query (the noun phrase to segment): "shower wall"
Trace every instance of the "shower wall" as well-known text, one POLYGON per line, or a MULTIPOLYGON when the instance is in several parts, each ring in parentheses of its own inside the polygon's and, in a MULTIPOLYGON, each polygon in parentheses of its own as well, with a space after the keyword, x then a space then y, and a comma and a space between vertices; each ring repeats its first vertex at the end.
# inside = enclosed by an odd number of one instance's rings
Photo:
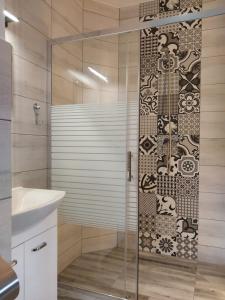
MULTIPOLYGON (((139 154, 139 248, 143 252, 174 256, 193 260, 197 259, 198 242, 199 198, 199 150, 200 128, 200 86, 202 21, 193 21, 153 28, 141 31, 140 105, 140 131, 139 154)), ((201 1, 152 1, 141 4, 139 12, 141 22, 159 18, 200 11, 202 6, 201 1)))

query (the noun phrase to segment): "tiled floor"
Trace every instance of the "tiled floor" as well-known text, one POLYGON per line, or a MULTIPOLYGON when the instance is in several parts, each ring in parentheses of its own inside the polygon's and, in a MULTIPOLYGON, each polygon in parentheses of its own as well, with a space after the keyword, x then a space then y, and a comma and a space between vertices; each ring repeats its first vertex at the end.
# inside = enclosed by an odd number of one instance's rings
MULTIPOLYGON (((139 300, 225 300, 225 267, 199 264, 183 263, 176 259, 170 259, 158 257, 144 258, 140 258, 139 269, 139 300)), ((123 249, 114 249, 94 252, 84 255, 76 260, 65 270, 59 275, 59 300, 108 300, 112 297, 101 296, 94 293, 81 291, 84 290, 89 290, 112 295, 119 297, 125 297, 124 290, 124 279, 123 249)), ((133 253, 128 253, 128 275, 127 286, 129 299, 134 299, 135 281, 136 283, 135 272, 135 257, 133 253)))

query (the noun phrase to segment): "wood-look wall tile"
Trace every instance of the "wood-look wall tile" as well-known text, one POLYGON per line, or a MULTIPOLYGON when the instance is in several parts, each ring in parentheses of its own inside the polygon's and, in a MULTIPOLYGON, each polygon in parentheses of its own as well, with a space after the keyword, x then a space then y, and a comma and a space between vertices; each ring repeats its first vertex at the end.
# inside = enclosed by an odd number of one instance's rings
POLYGON ((214 57, 202 58, 202 63, 201 80, 203 85, 210 84, 214 84, 225 83, 225 56, 217 56, 219 57, 214 57))
POLYGON ((73 97, 73 84, 72 82, 65 79, 56 75, 53 75, 52 82, 52 104, 55 105, 60 105, 71 104, 74 102, 73 97))
POLYGON ((81 233, 82 233, 81 229, 81 225, 73 224, 63 224, 58 226, 58 256, 63 255, 63 253, 71 248, 81 241, 81 233))
POLYGON ((113 248, 117 246, 117 233, 113 233, 115 234, 111 234, 103 236, 90 238, 84 239, 82 239, 82 253, 87 253, 95 251, 113 248))
POLYGON ((221 248, 212 247, 200 245, 198 245, 198 259, 200 262, 209 263, 220 265, 222 264, 220 263, 225 261, 225 249, 221 248))
POLYGON ((200 120, 201 124, 200 129, 200 134, 201 138, 225 138, 225 129, 224 131, 225 125, 225 116, 224 118, 225 113, 223 112, 202 112, 201 115, 200 120))
POLYGON ((225 221, 225 194, 209 193, 202 193, 201 191, 199 200, 200 202, 199 216, 202 220, 203 219, 220 220, 225 221))
POLYGON ((120 43, 119 46, 119 67, 139 67, 140 63, 140 50, 138 41, 134 41, 136 42, 122 43, 120 43))
POLYGON ((105 66, 118 67, 118 43, 110 42, 105 42, 104 40, 98 39, 91 39, 89 40, 85 40, 83 43, 83 61, 87 63, 90 63, 105 66))
POLYGON ((13 58, 14 66, 14 77, 13 75, 14 83, 14 93, 17 95, 24 96, 24 97, 38 100, 42 101, 46 101, 47 95, 47 71, 23 59, 16 55, 15 54, 13 58))
POLYGON ((225 157, 224 153, 225 145, 225 139, 208 138, 206 139, 201 139, 200 142, 200 165, 206 165, 211 166, 209 165, 220 166, 225 166, 225 157))
POLYGON ((224 221, 220 221, 204 219, 200 219, 199 222, 199 244, 201 245, 215 247, 221 248, 225 248, 225 223, 224 221))
POLYGON ((13 187, 24 186, 22 187, 29 188, 34 188, 45 189, 48 187, 47 176, 47 169, 42 169, 44 170, 24 171, 26 172, 13 173, 12 175, 13 187))
POLYGON ((81 242, 77 242, 74 246, 70 248, 61 255, 58 258, 58 273, 60 273, 78 257, 81 255, 81 242))
POLYGON ((49 5, 45 2, 42 0, 7 0, 6 3, 6 9, 7 9, 13 13, 18 17, 23 19, 24 21, 38 30, 47 37, 51 37, 51 9, 49 5))
POLYGON ((225 6, 225 4, 223 0, 204 0, 202 1, 203 9, 205 10, 209 9, 213 9, 224 8, 225 6))
POLYGON ((224 28, 218 28, 210 30, 205 30, 203 31, 202 42, 202 57, 207 57, 220 56, 224 55, 225 51, 225 25, 224 23, 224 28))
POLYGON ((225 193, 225 187, 224 183, 225 173, 225 167, 207 166, 200 166, 200 192, 222 193, 225 193))
POLYGON ((201 112, 208 111, 212 112, 215 111, 222 112, 220 111, 225 111, 225 84, 213 84, 211 85, 202 85, 201 88, 201 112))
POLYGON ((84 13, 84 32, 89 32, 97 30, 101 30, 106 29, 115 28, 119 26, 119 20, 114 19, 107 17, 91 12, 85 10, 84 13))
POLYGON ((220 28, 224 28, 225 26, 225 16, 223 15, 218 16, 205 18, 202 21, 202 26, 203 30, 213 29, 220 28))
POLYGON ((0 120, 0 158, 1 156, 0 163, 0 199, 9 198, 11 195, 11 150, 10 152, 11 146, 10 133, 11 127, 11 123, 10 121, 6 121, 0 120))
POLYGON ((42 67, 47 69, 47 38, 37 30, 23 21, 22 20, 18 23, 9 23, 8 27, 6 30, 6 40, 10 42, 13 47, 13 52, 21 57, 42 67))
POLYGON ((108 5, 101 3, 97 1, 91 0, 84 0, 84 10, 97 14, 110 18, 119 20, 119 9, 110 5, 109 1, 108 4, 108 5))
POLYGON ((13 104, 12 121, 12 133, 26 134, 43 135, 47 135, 47 128, 48 122, 47 103, 29 99, 19 96, 15 95, 14 98, 13 104), (39 114, 37 118, 37 119, 36 118, 33 107, 36 102, 40 107, 39 114))
POLYGON ((12 163, 13 161, 12 169, 14 173, 25 171, 41 169, 47 169, 47 136, 22 135, 20 134, 13 134, 12 136, 13 158, 12 163))
POLYGON ((63 0, 65 1, 57 0, 52 0, 52 6, 55 11, 56 11, 70 24, 79 32, 82 32, 83 21, 82 6, 82 1, 80 0, 63 0))
POLYGON ((117 231, 108 229, 101 228, 91 227, 83 226, 82 229, 82 237, 83 239, 88 238, 97 237, 106 235, 113 234, 117 231))

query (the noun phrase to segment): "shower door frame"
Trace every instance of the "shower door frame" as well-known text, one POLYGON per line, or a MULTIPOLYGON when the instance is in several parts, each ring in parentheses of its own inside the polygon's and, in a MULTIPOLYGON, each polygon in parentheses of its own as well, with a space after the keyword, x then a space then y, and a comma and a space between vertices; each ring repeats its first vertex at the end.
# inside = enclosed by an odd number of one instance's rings
MULTIPOLYGON (((203 10, 200 12, 190 13, 159 19, 143 22, 137 23, 130 25, 126 25, 108 29, 100 30, 84 33, 67 36, 48 40, 47 51, 47 68, 48 72, 47 81, 47 99, 49 107, 48 108, 48 120, 50 120, 51 113, 49 108, 52 102, 52 50, 53 46, 58 45, 65 43, 80 42, 91 39, 122 34, 138 31, 146 29, 168 25, 177 23, 190 21, 207 19, 207 18, 225 15, 225 7, 221 8, 203 10)), ((139 263, 138 256, 139 258, 138 235, 138 219, 137 221, 137 234, 136 239, 137 243, 136 248, 136 285, 135 300, 138 300, 139 292, 138 294, 139 267, 139 263)), ((49 170, 51 170, 51 126, 48 122, 48 187, 51 187, 49 170)), ((125 227, 125 251, 126 253, 127 235, 127 230, 125 227)), ((122 299, 126 300, 128 297, 124 298, 120 298, 116 296, 110 295, 106 295, 115 299, 122 299)), ((139 204, 139 198, 137 194, 137 200, 139 204)), ((91 291, 95 294, 99 294, 97 292, 91 291)), ((138 218, 139 216, 139 206, 138 208, 138 218)), ((126 285, 126 277, 125 279, 125 287, 126 285)), ((138 169, 138 176, 139 174, 139 167, 138 169)), ((126 288, 124 292, 126 293, 126 288)))

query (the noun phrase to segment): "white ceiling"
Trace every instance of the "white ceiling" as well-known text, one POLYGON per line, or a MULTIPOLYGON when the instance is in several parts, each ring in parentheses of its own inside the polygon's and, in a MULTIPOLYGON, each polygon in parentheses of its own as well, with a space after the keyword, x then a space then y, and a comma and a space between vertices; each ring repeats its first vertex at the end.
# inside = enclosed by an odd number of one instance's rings
POLYGON ((110 5, 114 7, 119 8, 133 5, 145 2, 148 0, 97 0, 97 2, 100 2, 105 4, 110 5))

